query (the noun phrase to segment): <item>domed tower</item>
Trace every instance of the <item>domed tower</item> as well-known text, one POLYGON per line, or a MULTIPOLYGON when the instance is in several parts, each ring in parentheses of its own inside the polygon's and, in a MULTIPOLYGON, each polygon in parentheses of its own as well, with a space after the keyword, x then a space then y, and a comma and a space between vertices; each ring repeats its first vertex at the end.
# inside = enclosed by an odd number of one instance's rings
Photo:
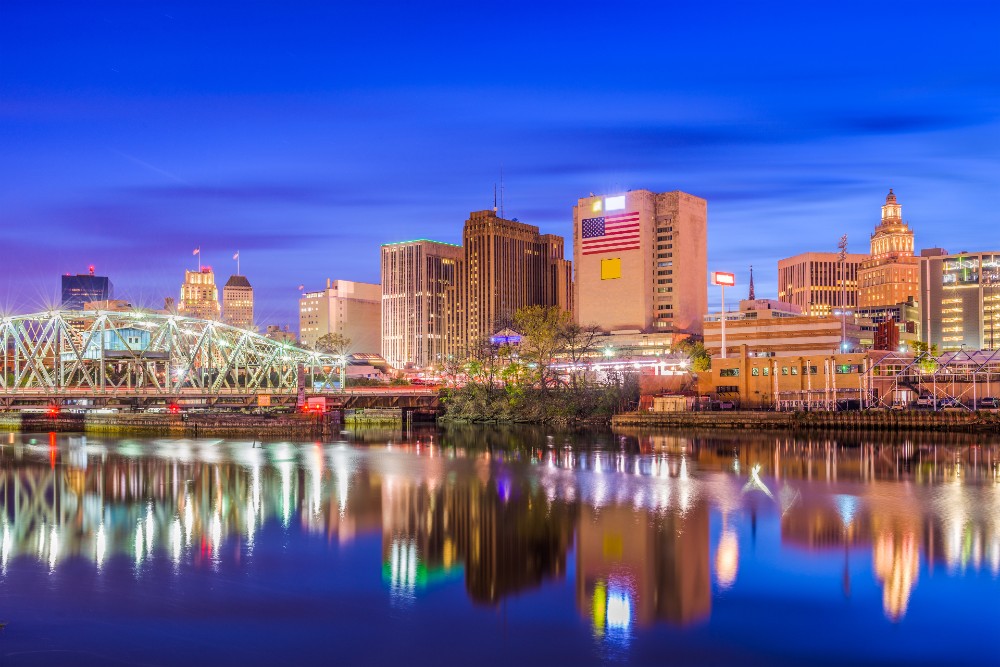
POLYGON ((894 306, 912 299, 916 300, 918 293, 919 261, 914 255, 914 233, 902 218, 901 207, 894 192, 890 189, 882 209, 880 221, 870 239, 871 257, 859 268, 859 308, 873 308, 894 306))

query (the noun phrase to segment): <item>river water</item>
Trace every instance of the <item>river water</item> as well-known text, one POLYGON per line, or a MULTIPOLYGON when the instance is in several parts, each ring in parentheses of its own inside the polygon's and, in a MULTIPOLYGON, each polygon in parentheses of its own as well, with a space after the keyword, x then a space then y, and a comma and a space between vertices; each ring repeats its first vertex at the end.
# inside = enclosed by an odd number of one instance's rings
POLYGON ((326 443, 108 438, 58 434, 0 434, 0 624, 0 665, 415 665, 419 664, 906 665, 999 664, 1000 650, 993 645, 1000 601, 1000 441, 962 435, 897 435, 798 437, 740 432, 548 432, 537 429, 467 429, 347 432, 326 443))

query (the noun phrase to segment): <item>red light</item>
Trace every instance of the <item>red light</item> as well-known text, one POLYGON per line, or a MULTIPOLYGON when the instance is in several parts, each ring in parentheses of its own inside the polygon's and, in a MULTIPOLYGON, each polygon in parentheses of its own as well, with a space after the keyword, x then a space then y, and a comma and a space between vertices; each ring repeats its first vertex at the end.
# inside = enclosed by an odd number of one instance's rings
POLYGON ((168 407, 168 412, 171 414, 177 414, 181 411, 180 410, 179 406, 176 404, 170 404, 168 407))
POLYGON ((58 416, 59 412, 59 407, 57 406, 51 406, 47 409, 47 413, 49 417, 54 417, 58 416))

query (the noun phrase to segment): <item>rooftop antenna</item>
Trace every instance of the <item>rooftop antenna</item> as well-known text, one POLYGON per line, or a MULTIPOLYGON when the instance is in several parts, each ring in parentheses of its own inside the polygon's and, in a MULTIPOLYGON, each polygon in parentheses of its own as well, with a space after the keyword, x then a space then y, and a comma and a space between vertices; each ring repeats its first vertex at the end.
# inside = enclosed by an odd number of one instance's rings
POLYGON ((752 265, 750 265, 750 272, 749 291, 748 300, 755 301, 755 294, 752 265))
POLYGON ((498 210, 497 205, 497 185, 495 182, 494 187, 494 201, 493 212, 496 214, 498 210))
POLYGON ((503 168, 501 164, 500 171, 500 218, 505 220, 504 209, 504 196, 503 173, 503 168))

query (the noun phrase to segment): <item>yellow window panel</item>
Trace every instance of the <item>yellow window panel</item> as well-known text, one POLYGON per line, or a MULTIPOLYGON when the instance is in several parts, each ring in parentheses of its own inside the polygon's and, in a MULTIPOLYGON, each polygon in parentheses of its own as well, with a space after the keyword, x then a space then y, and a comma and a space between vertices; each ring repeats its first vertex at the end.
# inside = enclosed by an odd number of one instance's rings
POLYGON ((601 279, 604 280, 616 279, 621 278, 621 259, 619 258, 601 259, 601 279))

